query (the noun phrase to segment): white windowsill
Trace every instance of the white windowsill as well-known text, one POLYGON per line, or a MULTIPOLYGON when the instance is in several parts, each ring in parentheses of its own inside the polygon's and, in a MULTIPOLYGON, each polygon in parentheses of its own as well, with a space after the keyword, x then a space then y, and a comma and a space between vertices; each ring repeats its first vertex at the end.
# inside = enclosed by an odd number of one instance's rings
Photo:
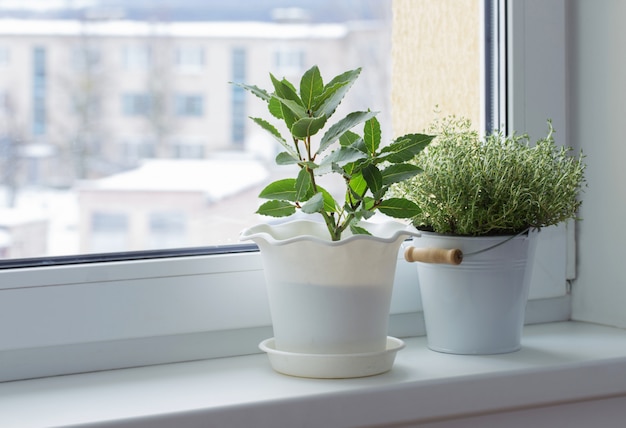
POLYGON ((525 327, 522 350, 511 354, 486 356, 462 356, 441 354, 427 350, 425 337, 405 339, 407 347, 398 354, 394 368, 388 373, 368 378, 341 380, 300 379, 281 375, 272 371, 266 356, 261 354, 11 382, 0 384, 0 426, 23 427, 87 425, 137 427, 183 426, 240 427, 275 427, 306 426, 345 427, 414 422, 572 402, 626 394, 626 330, 575 322, 558 322, 525 327))

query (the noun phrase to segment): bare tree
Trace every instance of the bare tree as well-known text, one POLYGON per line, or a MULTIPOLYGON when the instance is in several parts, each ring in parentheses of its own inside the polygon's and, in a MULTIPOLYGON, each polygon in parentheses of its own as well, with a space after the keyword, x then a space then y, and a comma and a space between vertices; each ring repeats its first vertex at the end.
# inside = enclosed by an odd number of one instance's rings
POLYGON ((107 90, 107 72, 105 63, 103 62, 101 40, 90 34, 91 21, 84 21, 82 26, 83 30, 72 49, 70 55, 70 66, 65 68, 62 75, 57 76, 60 83, 60 91, 57 95, 68 101, 67 109, 73 114, 68 115, 66 110, 56 119, 57 133, 57 144, 63 158, 67 159, 73 166, 70 181, 101 176, 110 172, 106 166, 111 164, 113 160, 107 161, 100 149, 101 142, 106 140, 108 135, 103 107, 107 90))
POLYGON ((172 45, 170 37, 159 22, 152 22, 148 44, 151 57, 146 82, 149 99, 151 104, 147 116, 148 127, 155 141, 155 157, 160 158, 166 158, 171 156, 170 139, 175 129, 172 82, 172 45))
POLYGON ((6 93, 0 96, 0 180, 4 184, 6 191, 6 195, 5 206, 11 208, 15 206, 16 200, 20 185, 19 174, 19 170, 21 163, 20 151, 24 140, 24 130, 17 120, 17 108, 14 97, 10 93, 6 93))

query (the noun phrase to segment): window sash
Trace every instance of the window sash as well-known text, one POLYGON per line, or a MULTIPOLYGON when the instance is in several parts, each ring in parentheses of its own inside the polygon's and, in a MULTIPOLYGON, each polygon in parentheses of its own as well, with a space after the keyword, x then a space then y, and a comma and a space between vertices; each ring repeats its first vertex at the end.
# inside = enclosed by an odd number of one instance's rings
MULTIPOLYGON (((0 380, 6 380, 243 354, 257 352, 256 343, 272 334, 260 254, 251 246, 180 249, 179 250, 63 257, 52 260, 3 261, 0 279, 0 380)), ((509 79, 509 98, 508 113, 519 129, 527 129, 537 115, 543 118, 555 115, 546 113, 548 107, 564 120, 565 104, 561 86, 554 87, 554 81, 561 82, 565 65, 563 56, 558 52, 551 57, 545 52, 552 47, 563 52, 564 40, 544 47, 540 41, 559 39, 565 19, 564 0, 544 4, 541 0, 508 2, 510 25, 508 43, 512 49, 507 70, 516 70, 515 79, 509 79), (550 26, 535 26, 531 10, 540 10, 553 16, 556 23, 550 26), (532 68, 541 64, 541 76, 532 68), (534 53, 540 54, 542 61, 535 61, 534 53), (540 102, 542 94, 546 98, 547 104, 540 102)), ((564 276, 556 281, 544 271, 558 264, 560 271, 567 265, 564 236, 568 227, 544 229, 537 257, 542 263, 536 271, 526 318, 527 323, 569 319, 570 306, 564 276)), ((415 266, 399 261, 395 281, 391 312, 390 334, 402 337, 424 334, 415 266)))

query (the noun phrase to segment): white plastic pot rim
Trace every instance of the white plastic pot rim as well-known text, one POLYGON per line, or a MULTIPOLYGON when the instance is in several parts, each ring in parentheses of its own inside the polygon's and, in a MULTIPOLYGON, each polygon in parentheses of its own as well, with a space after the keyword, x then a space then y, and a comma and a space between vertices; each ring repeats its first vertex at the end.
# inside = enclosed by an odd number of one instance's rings
POLYGON ((263 240, 272 245, 284 245, 301 241, 311 241, 333 246, 343 245, 349 242, 365 239, 385 243, 393 243, 403 236, 420 237, 420 233, 415 227, 395 221, 369 222, 362 221, 358 225, 369 231, 372 235, 352 235, 348 229, 344 233, 344 237, 338 241, 332 241, 325 223, 309 220, 297 219, 278 224, 259 224, 243 230, 240 236, 240 240, 263 240))

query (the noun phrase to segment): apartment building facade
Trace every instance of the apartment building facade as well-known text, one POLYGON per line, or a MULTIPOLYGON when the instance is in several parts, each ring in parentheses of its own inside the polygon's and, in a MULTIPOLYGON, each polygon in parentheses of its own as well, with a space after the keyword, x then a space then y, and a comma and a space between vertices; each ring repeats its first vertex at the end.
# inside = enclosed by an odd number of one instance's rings
MULTIPOLYGON (((265 105, 231 82, 253 83, 271 89, 269 73, 292 80, 313 64, 317 64, 327 79, 349 68, 363 67, 364 72, 341 108, 347 111, 370 108, 384 112, 378 116, 387 132, 389 120, 390 69, 389 28, 379 21, 343 23, 273 22, 146 22, 117 20, 89 21, 56 20, 52 21, 1 19, 0 26, 0 180, 6 194, 7 206, 24 187, 66 189, 77 194, 79 208, 80 252, 140 249, 153 238, 148 237, 119 239, 125 246, 113 248, 102 233, 93 239, 95 225, 102 222, 102 210, 111 207, 110 198, 125 199, 119 210, 150 212, 150 204, 162 205, 163 197, 156 188, 145 194, 145 189, 117 188, 118 196, 111 196, 111 187, 98 182, 138 169, 148 160, 210 160, 225 153, 234 153, 256 160, 269 168, 276 150, 274 144, 247 117, 266 116, 265 105), (120 194, 133 191, 142 193, 128 199, 120 194)), ((226 232, 218 226, 192 228, 191 223, 200 225, 217 205, 206 203, 200 212, 186 214, 196 219, 181 230, 180 221, 173 221, 173 227, 193 239, 164 239, 182 246, 209 242, 201 236, 217 231, 237 236, 235 229, 226 232)), ((234 205, 238 196, 250 198, 248 184, 226 196, 234 205)), ((142 222, 151 222, 147 213, 144 220, 137 221, 139 229, 149 230, 142 222)), ((187 176, 191 188, 198 189, 193 183, 199 178, 187 176)), ((223 186, 218 179, 212 186, 223 186)))

